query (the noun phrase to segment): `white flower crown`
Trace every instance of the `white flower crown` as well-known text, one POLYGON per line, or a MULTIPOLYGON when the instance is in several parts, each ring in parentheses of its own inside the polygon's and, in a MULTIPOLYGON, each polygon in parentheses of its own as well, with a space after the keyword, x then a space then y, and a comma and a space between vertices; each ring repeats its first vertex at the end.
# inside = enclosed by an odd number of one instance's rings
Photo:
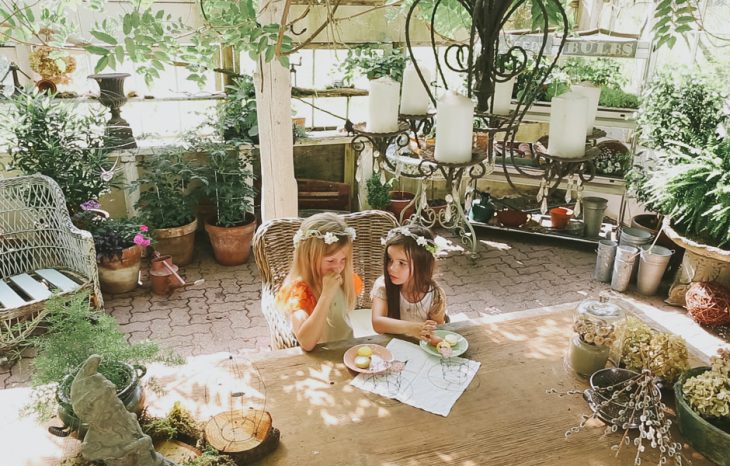
POLYGON ((385 238, 381 238, 381 244, 385 245, 398 234, 409 237, 415 240, 417 244, 425 249, 435 257, 442 248, 441 241, 432 240, 423 236, 417 235, 409 230, 407 227, 398 227, 390 230, 385 238))
POLYGON ((323 240, 327 245, 335 243, 338 241, 340 236, 348 236, 353 242, 356 238, 356 230, 351 227, 346 227, 343 232, 327 232, 323 233, 318 230, 305 230, 299 229, 296 233, 293 238, 294 247, 296 248, 300 242, 312 238, 318 238, 323 240))

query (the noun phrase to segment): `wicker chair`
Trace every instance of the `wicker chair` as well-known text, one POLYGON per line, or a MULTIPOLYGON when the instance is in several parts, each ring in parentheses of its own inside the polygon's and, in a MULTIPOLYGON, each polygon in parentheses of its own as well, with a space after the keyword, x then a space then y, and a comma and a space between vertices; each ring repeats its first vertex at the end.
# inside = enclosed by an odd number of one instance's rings
MULTIPOLYGON (((262 276, 262 311, 268 323, 272 341, 272 348, 281 349, 299 345, 292 331, 288 317, 282 314, 274 304, 274 298, 289 270, 293 257, 293 237, 302 222, 302 218, 284 218, 270 221, 261 226, 256 233, 253 240, 255 259, 262 276)), ((356 228, 357 235, 353 250, 353 268, 364 280, 364 290, 358 297, 357 306, 361 308, 369 308, 371 304, 370 297, 371 288, 375 280, 383 272, 383 247, 380 239, 386 236, 387 232, 398 225, 395 218, 392 214, 381 211, 372 210, 344 215, 347 225, 356 228)))
POLYGON ((40 175, 0 179, 0 355, 11 350, 24 340, 35 328, 43 316, 46 298, 56 295, 65 295, 89 290, 95 305, 101 307, 103 303, 98 281, 94 244, 91 234, 77 229, 71 222, 63 193, 53 179, 40 175))

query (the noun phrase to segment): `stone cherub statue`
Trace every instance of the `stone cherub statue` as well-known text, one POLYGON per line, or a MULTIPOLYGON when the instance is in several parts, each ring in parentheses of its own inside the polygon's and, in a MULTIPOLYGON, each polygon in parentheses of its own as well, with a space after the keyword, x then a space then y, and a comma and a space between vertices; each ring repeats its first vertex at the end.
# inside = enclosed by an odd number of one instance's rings
POLYGON ((89 426, 81 447, 81 454, 87 461, 102 461, 108 466, 177 466, 157 453, 154 449, 151 438, 143 433, 137 420, 136 415, 127 411, 122 402, 117 396, 114 384, 97 372, 102 357, 94 354, 86 360, 71 384, 71 400, 73 408, 80 420, 89 426))

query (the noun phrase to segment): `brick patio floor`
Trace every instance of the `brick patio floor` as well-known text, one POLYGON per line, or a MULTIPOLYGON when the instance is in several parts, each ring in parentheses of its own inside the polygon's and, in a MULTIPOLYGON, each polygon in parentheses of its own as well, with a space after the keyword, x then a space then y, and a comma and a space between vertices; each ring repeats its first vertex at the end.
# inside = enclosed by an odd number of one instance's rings
MULTIPOLYGON (((267 324, 260 310, 260 278, 252 256, 244 266, 226 267, 217 265, 204 235, 199 235, 194 262, 180 270, 190 282, 203 278, 203 284, 175 291, 169 298, 151 294, 147 279, 143 277, 144 286, 131 293, 105 296, 105 309, 115 317, 131 342, 151 338, 184 357, 218 352, 267 351, 271 350, 267 324)), ((438 260, 438 280, 448 296, 448 311, 451 315, 462 313, 469 318, 517 311, 578 301, 608 289, 608 285, 592 281, 591 276, 595 261, 594 246, 547 238, 541 238, 490 231, 479 231, 479 257, 473 265, 467 256, 455 251, 438 260)), ((0 373, 0 388, 27 385, 29 379, 28 358, 0 373)), ((662 308, 661 300, 638 298, 662 308)), ((449 232, 439 232, 451 239, 449 232)))

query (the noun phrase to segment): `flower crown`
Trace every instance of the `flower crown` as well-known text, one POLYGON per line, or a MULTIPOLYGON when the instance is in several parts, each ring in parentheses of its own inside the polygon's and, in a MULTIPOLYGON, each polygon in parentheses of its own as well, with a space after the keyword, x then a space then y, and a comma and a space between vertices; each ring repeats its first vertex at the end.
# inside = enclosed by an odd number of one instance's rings
POLYGON ((299 229, 294 236, 293 241, 295 249, 300 242, 312 238, 318 238, 323 240, 328 245, 338 242, 340 236, 348 236, 353 242, 356 238, 356 233, 355 229, 351 227, 346 227, 343 232, 327 232, 323 233, 318 230, 310 229, 312 230, 305 230, 299 229))
POLYGON ((417 245, 422 247, 435 257, 441 248, 441 245, 435 240, 430 239, 423 236, 417 235, 411 231, 406 227, 398 227, 390 230, 385 238, 381 238, 381 244, 385 245, 397 235, 401 235, 406 236, 415 240, 417 245))

